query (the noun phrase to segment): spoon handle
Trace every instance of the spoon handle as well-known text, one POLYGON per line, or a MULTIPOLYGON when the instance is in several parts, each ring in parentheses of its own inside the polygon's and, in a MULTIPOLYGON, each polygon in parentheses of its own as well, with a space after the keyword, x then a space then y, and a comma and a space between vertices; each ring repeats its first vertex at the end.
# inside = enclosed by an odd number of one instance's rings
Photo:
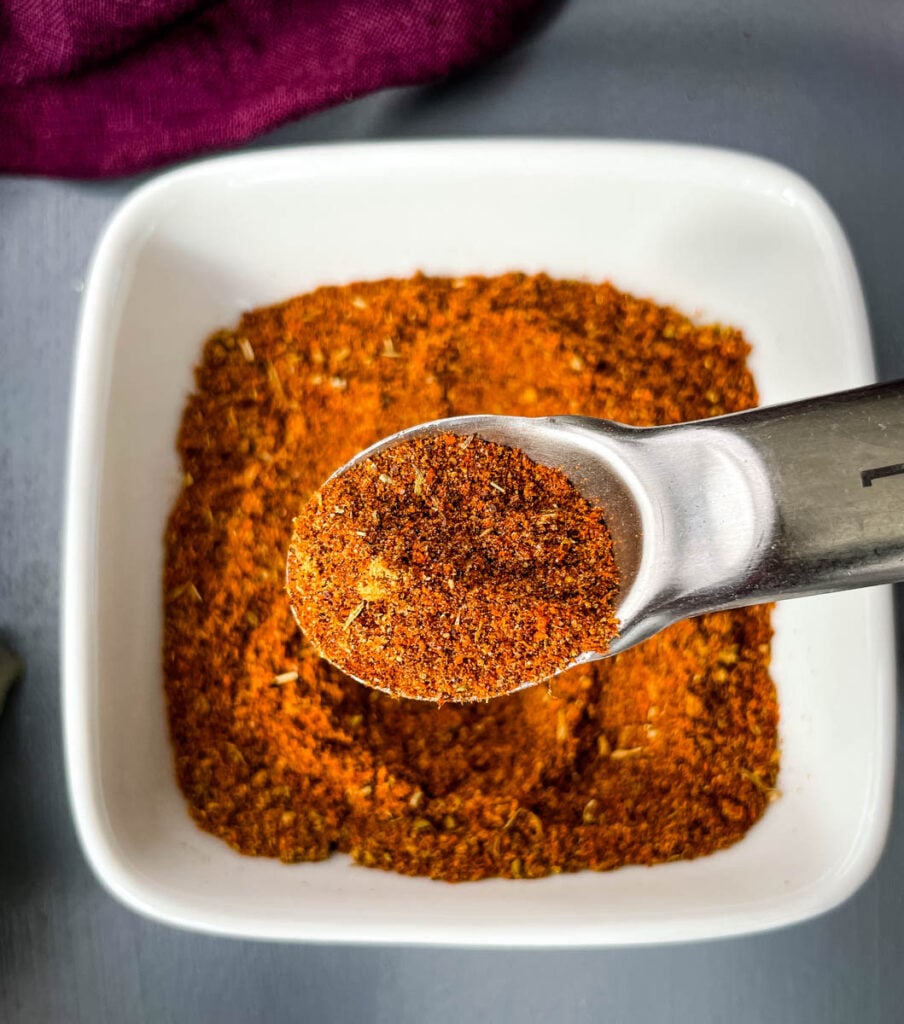
POLYGON ((758 472, 751 477, 756 508, 768 509, 770 524, 761 548, 762 558, 738 584, 737 592, 727 604, 736 605, 776 598, 843 590, 904 580, 904 381, 895 381, 779 406, 767 407, 710 421, 713 427, 726 431, 748 446, 759 462, 758 472))

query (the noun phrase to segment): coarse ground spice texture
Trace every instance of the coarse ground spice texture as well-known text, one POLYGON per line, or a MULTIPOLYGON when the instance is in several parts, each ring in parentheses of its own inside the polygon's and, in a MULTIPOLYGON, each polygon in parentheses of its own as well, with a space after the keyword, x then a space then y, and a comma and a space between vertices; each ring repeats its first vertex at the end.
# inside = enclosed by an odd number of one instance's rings
POLYGON ((399 696, 439 701, 489 699, 540 681, 571 665, 585 652, 605 653, 618 630, 613 604, 618 590, 618 572, 603 511, 583 498, 560 470, 536 464, 524 452, 472 436, 446 434, 408 439, 359 462, 329 481, 309 500, 296 518, 287 561, 287 584, 291 604, 302 631, 331 662, 362 681, 399 696))
POLYGON ((283 581, 293 517, 332 471, 378 439, 419 422, 459 414, 586 414, 642 425, 672 423, 751 407, 757 397, 745 360, 749 348, 738 330, 695 325, 679 313, 601 285, 511 274, 493 278, 391 280, 326 288, 244 316, 236 329, 218 332, 207 341, 177 439, 185 478, 166 531, 164 671, 178 779, 196 822, 242 852, 303 862, 344 850, 363 865, 458 882, 492 876, 526 877, 696 857, 736 843, 761 815, 774 792, 778 767, 776 695, 768 671, 771 632, 768 607, 733 610, 682 622, 619 656, 569 670, 543 685, 483 703, 437 705, 392 697, 360 685, 317 657, 294 623, 283 581))

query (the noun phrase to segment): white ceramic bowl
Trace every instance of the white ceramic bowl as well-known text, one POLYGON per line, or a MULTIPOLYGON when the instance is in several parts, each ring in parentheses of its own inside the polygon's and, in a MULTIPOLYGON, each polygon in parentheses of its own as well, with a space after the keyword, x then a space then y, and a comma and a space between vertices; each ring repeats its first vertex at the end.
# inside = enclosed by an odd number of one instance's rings
POLYGON ((632 143, 511 141, 337 146, 264 152, 215 160, 174 171, 139 189, 115 214, 98 247, 86 291, 78 343, 66 517, 63 615, 65 739, 72 808, 86 854, 101 881, 128 906, 165 922, 219 933, 285 939, 525 945, 594 945, 686 940, 755 931, 798 921, 829 909, 850 895, 872 871, 887 832, 893 771, 894 667, 890 592, 886 588, 787 602, 775 615, 774 673, 781 697, 782 796, 738 846, 699 861, 524 881, 496 880, 455 886, 355 867, 342 855, 320 864, 294 866, 240 856, 192 824, 174 779, 160 670, 162 533, 181 479, 173 441, 201 343, 216 326, 232 324, 242 311, 328 283, 413 273, 501 272, 515 268, 612 282, 708 319, 741 325, 755 345, 753 364, 764 402, 784 401, 870 382, 874 372, 863 300, 847 244, 830 210, 809 185, 782 167, 746 156, 714 150, 632 143))

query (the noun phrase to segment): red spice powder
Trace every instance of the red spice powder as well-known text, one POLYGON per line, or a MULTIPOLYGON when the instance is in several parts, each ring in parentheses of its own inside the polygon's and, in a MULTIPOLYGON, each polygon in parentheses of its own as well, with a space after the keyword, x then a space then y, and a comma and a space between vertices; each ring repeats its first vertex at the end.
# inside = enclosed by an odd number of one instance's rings
POLYGON ((576 661, 585 652, 605 653, 618 629, 613 607, 619 581, 610 535, 601 509, 584 499, 561 471, 537 464, 520 451, 474 437, 444 434, 406 440, 358 463, 326 482, 296 517, 287 568, 288 590, 294 613, 307 638, 338 667, 362 681, 399 696, 439 701, 488 699, 548 678, 576 661))
POLYGON ((510 274, 495 278, 418 278, 326 288, 244 316, 239 326, 208 339, 178 437, 185 481, 166 533, 164 671, 178 780, 197 823, 242 852, 296 861, 320 859, 342 850, 364 865, 455 881, 495 876, 524 877, 696 857, 733 844, 758 820, 773 795, 778 768, 776 695, 769 675, 770 611, 764 607, 728 611, 680 623, 623 655, 573 669, 542 686, 480 704, 436 705, 391 697, 360 685, 318 657, 294 624, 283 582, 293 517, 333 470, 380 438, 425 420, 470 413, 537 415, 579 413, 643 425, 678 422, 752 407, 757 399, 742 334, 729 328, 695 325, 674 310, 626 295, 611 286, 510 274))

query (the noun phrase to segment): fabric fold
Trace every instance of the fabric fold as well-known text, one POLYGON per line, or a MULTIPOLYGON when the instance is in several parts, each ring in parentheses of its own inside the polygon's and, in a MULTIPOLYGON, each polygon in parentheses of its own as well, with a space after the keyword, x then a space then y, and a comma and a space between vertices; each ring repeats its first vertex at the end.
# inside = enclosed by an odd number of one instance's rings
POLYGON ((385 88, 429 82, 500 52, 516 40, 545 5, 541 0, 120 0, 60 0, 39 5, 30 0, 0 0, 0 171, 96 178, 131 173, 199 153, 236 145, 279 124, 385 88))

